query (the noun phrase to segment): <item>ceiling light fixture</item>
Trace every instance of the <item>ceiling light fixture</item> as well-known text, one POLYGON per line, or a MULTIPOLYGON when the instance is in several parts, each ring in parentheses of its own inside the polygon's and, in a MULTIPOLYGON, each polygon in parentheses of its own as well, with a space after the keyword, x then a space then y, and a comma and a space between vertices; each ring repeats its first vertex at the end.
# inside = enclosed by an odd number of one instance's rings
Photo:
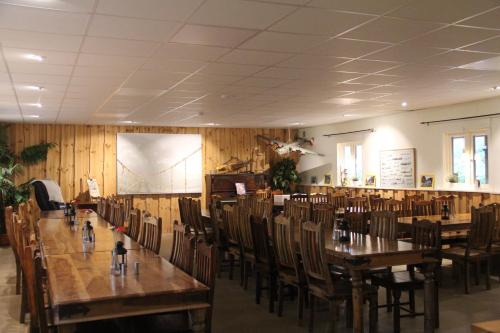
POLYGON ((121 122, 121 123, 126 124, 137 124, 138 122, 130 120, 124 120, 122 121, 121 122))
POLYGON ((289 126, 300 126, 305 124, 302 122, 292 122, 294 123, 289 123, 289 126))
POLYGON ((38 91, 43 91, 44 89, 44 87, 31 85, 27 85, 26 87, 25 85, 25 89, 29 90, 38 91))
POLYGON ((499 91, 500 90, 500 86, 495 86, 490 89, 494 91, 499 91))
POLYGON ((37 102, 38 103, 27 103, 28 106, 34 106, 32 107, 42 108, 43 105, 41 103, 37 102))
POLYGON ((345 114, 342 116, 347 117, 354 117, 358 115, 354 114, 345 114))
POLYGON ((32 60, 36 61, 41 62, 45 60, 45 57, 40 55, 32 54, 24 54, 23 56, 25 59, 32 60))
POLYGON ((222 124, 218 123, 211 122, 207 123, 205 123, 201 125, 208 126, 219 126, 222 124))
POLYGON ((40 116, 38 115, 25 115, 26 118, 40 118, 40 116))
POLYGON ((407 107, 408 103, 405 101, 404 100, 401 104, 402 107, 407 107))

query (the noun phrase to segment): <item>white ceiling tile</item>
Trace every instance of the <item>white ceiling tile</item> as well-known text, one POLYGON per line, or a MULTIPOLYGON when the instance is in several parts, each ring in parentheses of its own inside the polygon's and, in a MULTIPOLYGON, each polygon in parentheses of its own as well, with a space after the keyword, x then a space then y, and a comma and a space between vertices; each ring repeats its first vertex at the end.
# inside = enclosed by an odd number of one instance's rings
POLYGON ((51 51, 33 51, 30 49, 24 49, 4 48, 4 55, 6 60, 10 63, 29 63, 40 64, 38 61, 27 59, 24 57, 28 54, 36 54, 45 57, 44 61, 41 64, 58 65, 72 65, 75 63, 77 55, 76 53, 61 52, 51 51))
POLYGON ((372 16, 336 12, 322 9, 306 8, 302 8, 300 9, 274 25, 269 29, 273 31, 295 33, 305 33, 309 34, 333 36, 341 33, 373 18, 372 16))
POLYGON ((375 1, 357 0, 313 0, 307 4, 309 6, 333 9, 337 10, 350 11, 362 13, 383 14, 404 4, 409 2, 411 0, 379 0, 375 1))
POLYGON ((455 22, 482 12, 495 7, 499 5, 498 1, 492 0, 476 0, 472 1, 468 0, 441 0, 437 1, 433 0, 419 0, 409 2, 408 4, 395 11, 390 14, 392 16, 417 20, 450 23, 455 22))
POLYGON ((153 58, 149 58, 144 64, 141 68, 148 70, 154 70, 156 69, 173 72, 182 72, 189 73, 194 72, 202 68, 207 63, 198 61, 187 61, 175 59, 168 59, 157 57, 153 58))
POLYGON ((129 75, 134 71, 132 69, 128 70, 123 68, 103 67, 93 66, 75 66, 74 70, 73 75, 77 76, 90 77, 113 77, 125 79, 129 75))
POLYGON ((152 89, 167 89, 186 77, 187 74, 183 73, 173 73, 165 71, 157 71, 139 70, 130 77, 126 82, 124 87, 129 88, 152 89))
POLYGON ((404 41, 440 27, 439 24, 427 22, 421 22, 399 19, 384 17, 382 17, 345 34, 343 37, 357 39, 372 41, 389 42, 396 43, 404 41))
POLYGON ((207 0, 189 19, 189 23, 233 27, 253 29, 265 29, 273 23, 294 10, 295 7, 281 5, 247 1, 243 0, 207 0))
POLYGON ((106 38, 90 37, 86 37, 83 44, 82 51, 84 53, 94 53, 108 55, 119 55, 136 56, 138 57, 149 56, 158 45, 158 44, 154 42, 125 40, 106 38))
POLYGON ((255 34, 255 31, 249 30, 229 28, 192 25, 186 25, 170 40, 174 42, 191 44, 208 45, 226 47, 235 47, 251 36, 255 34))
POLYGON ((174 0, 143 0, 139 1, 135 0, 99 0, 97 9, 97 13, 107 14, 120 16, 156 19, 174 20, 183 21, 199 7, 203 0, 184 0, 180 1, 174 0))
POLYGON ((54 1, 25 0, 0 0, 0 3, 5 4, 20 5, 18 6, 57 10, 63 11, 76 12, 81 12, 88 13, 92 12, 94 6, 95 0, 76 0, 54 1))
POLYGON ((127 39, 151 41, 164 41, 169 39, 181 25, 177 22, 168 21, 150 20, 118 17, 102 15, 95 15, 92 20, 87 35, 101 37, 107 37, 127 39))
POLYGON ((427 47, 418 46, 411 43, 406 43, 402 44, 396 45, 372 54, 368 55, 362 58, 364 58, 373 60, 390 61, 412 63, 419 62, 423 59, 441 53, 445 52, 445 50, 437 48, 427 47))
POLYGON ((70 76, 68 75, 50 75, 40 74, 12 73, 12 76, 15 83, 26 84, 44 85, 47 84, 59 84, 64 85, 69 82, 70 76))
POLYGON ((384 75, 372 74, 374 75, 369 75, 365 76, 349 81, 349 83, 374 84, 379 85, 384 85, 392 83, 401 80, 401 77, 384 75))
POLYGON ((84 66, 113 68, 130 69, 136 68, 146 61, 147 58, 124 56, 115 56, 92 54, 85 54, 83 53, 79 55, 77 65, 84 66))
POLYGON ((285 33, 267 32, 261 32, 256 36, 244 43, 240 48, 244 49, 263 50, 281 52, 300 52, 326 40, 325 37, 316 36, 298 35, 285 33))
POLYGON ((469 46, 464 48, 464 49, 468 50, 484 52, 496 53, 500 53, 500 36, 495 38, 486 41, 475 44, 469 46))
POLYGON ((5 5, 0 5, 0 29, 28 30, 37 32, 60 33, 79 35, 83 34, 90 15, 63 12, 25 7, 5 5))
POLYGON ((350 39, 337 38, 329 40, 307 51, 307 53, 322 55, 327 55, 340 57, 357 58, 369 53, 385 48, 391 44, 375 42, 352 40, 350 39))
POLYGON ((474 17, 459 23, 462 25, 480 27, 498 29, 500 29, 500 8, 496 9, 488 12, 474 17))
POLYGON ((336 72, 337 71, 353 72, 360 73, 373 73, 388 69, 397 65, 396 63, 376 61, 362 60, 355 60, 335 67, 336 72))
POLYGON ((311 0, 267 0, 267 2, 274 3, 288 4, 293 5, 302 5, 306 3, 311 0))
POLYGON ((227 48, 199 45, 195 45, 176 43, 168 43, 164 45, 153 54, 153 57, 161 57, 171 59, 189 60, 212 61, 216 60, 224 54, 231 50, 227 48))
POLYGON ((268 66, 273 65, 286 59, 292 56, 292 54, 288 53, 265 52, 261 51, 255 51, 247 50, 235 49, 218 60, 221 62, 228 63, 241 64, 264 65, 268 66))
POLYGON ((202 69, 201 73, 210 74, 236 75, 246 76, 251 75, 265 68, 266 67, 254 65, 225 64, 221 63, 213 63, 208 65, 202 69))
POLYGON ((81 36, 75 36, 54 34, 14 30, 0 29, 0 42, 3 46, 8 47, 41 50, 51 50, 75 52, 79 50, 83 37, 81 36))
POLYGON ((278 67, 304 68, 319 69, 331 69, 335 66, 346 62, 351 59, 333 57, 329 56, 303 55, 297 55, 293 57, 276 65, 278 67))
POLYGON ((423 63, 432 65, 452 67, 456 67, 465 65, 471 63, 495 57, 498 55, 491 54, 474 52, 464 51, 451 51, 446 53, 439 55, 434 56, 423 61, 423 63))
POLYGON ((452 26, 436 31, 415 39, 413 43, 423 46, 446 48, 452 49, 453 48, 458 48, 463 46, 481 41, 494 36, 499 35, 498 31, 489 30, 474 28, 470 28, 454 26, 452 26))
POLYGON ((288 82, 288 80, 280 79, 262 78, 256 77, 250 77, 236 83, 236 85, 246 86, 253 87, 264 87, 266 88, 275 87, 287 82, 288 82))
POLYGON ((9 64, 10 71, 13 73, 36 74, 51 75, 70 75, 73 67, 65 65, 53 65, 37 63, 22 63, 14 62, 9 64))

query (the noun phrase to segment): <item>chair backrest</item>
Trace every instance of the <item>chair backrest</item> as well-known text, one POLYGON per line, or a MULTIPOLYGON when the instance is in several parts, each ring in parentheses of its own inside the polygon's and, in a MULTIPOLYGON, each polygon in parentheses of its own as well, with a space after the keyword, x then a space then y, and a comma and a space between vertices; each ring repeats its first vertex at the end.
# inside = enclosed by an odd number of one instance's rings
POLYGON ((308 221, 300 224, 300 246, 302 259, 304 266, 306 278, 309 286, 317 285, 319 284, 329 293, 333 293, 333 282, 326 258, 325 249, 325 242, 322 222, 318 224, 308 221))
POLYGON ((311 220, 311 204, 308 202, 297 201, 293 201, 291 202, 290 211, 290 216, 292 217, 298 222, 308 221, 311 220))
POLYGON ((421 200, 419 201, 415 201, 413 204, 413 216, 426 216, 433 215, 433 207, 434 205, 432 201, 425 200, 421 200))
POLYGON ((16 221, 12 206, 9 206, 4 208, 4 218, 6 231, 9 242, 15 256, 16 260, 19 260, 19 256, 17 244, 16 227, 15 223, 16 221))
POLYGON ((256 263, 260 264, 264 264, 271 268, 272 268, 274 264, 274 260, 273 251, 270 245, 268 228, 267 223, 267 218, 263 218, 258 216, 250 216, 250 222, 252 238, 254 246, 254 252, 256 263))
POLYGON ((386 239, 397 240, 397 217, 395 212, 385 211, 381 211, 377 212, 371 212, 370 223, 370 236, 375 237, 388 238, 386 239))
POLYGON ((437 251, 441 251, 441 222, 439 221, 435 222, 427 220, 418 220, 417 218, 413 218, 411 227, 411 231, 412 243, 425 246, 432 247, 437 251))
POLYGON ((204 284, 210 289, 209 291, 208 302, 211 306, 207 310, 205 327, 207 332, 211 332, 211 323, 213 308, 213 302, 216 280, 216 263, 217 257, 216 248, 214 245, 210 245, 206 242, 202 240, 199 240, 196 247, 196 253, 194 261, 194 273, 193 277, 204 284))
POLYGON ((284 201, 283 212, 286 217, 290 217, 292 212, 292 207, 293 201, 288 199, 285 199, 284 201))
POLYGON ((241 195, 237 197, 237 202, 238 206, 246 208, 252 210, 255 208, 257 197, 253 195, 241 195))
POLYGON ((414 210, 414 204, 416 201, 420 201, 424 200, 424 194, 422 193, 420 194, 410 195, 406 195, 403 200, 404 202, 406 214, 404 215, 412 215, 414 210))
POLYGON ((161 244, 162 222, 161 217, 146 216, 148 215, 143 213, 141 231, 140 233, 139 244, 148 249, 149 249, 157 254, 159 254, 161 244))
POLYGON ((491 246, 495 224, 495 213, 492 207, 482 207, 478 208, 472 207, 471 212, 472 221, 470 231, 468 237, 467 250, 472 249, 476 249, 489 251, 491 246))
POLYGON ((264 217, 268 219, 272 218, 272 214, 273 204, 271 199, 256 199, 256 201, 252 211, 252 215, 262 217, 264 217))
POLYGON ((41 214, 41 211, 35 200, 34 200, 30 198, 27 202, 29 215, 30 217, 30 226, 33 231, 37 222, 40 218, 41 214))
POLYGON ((216 202, 211 202, 209 205, 210 218, 209 221, 212 231, 212 240, 216 245, 219 248, 225 246, 225 242, 221 236, 221 228, 222 224, 221 219, 220 209, 217 208, 217 206, 216 202))
POLYGON ((238 236, 239 242, 244 253, 250 254, 254 254, 254 247, 251 229, 251 216, 250 209, 243 207, 238 207, 237 212, 238 212, 238 216, 237 220, 238 224, 238 229, 237 227, 239 238, 238 236))
POLYGON ((344 216, 348 223, 350 231, 357 233, 363 234, 367 234, 368 230, 367 216, 366 213, 352 212, 347 212, 344 216))
POLYGON ((352 198, 347 198, 347 209, 351 212, 367 212, 368 210, 368 198, 364 197, 350 197, 352 198))
POLYGON ((240 245, 239 241, 238 218, 238 206, 224 205, 222 215, 222 221, 226 234, 227 240, 230 245, 240 245))
POLYGON ((494 203, 489 205, 486 207, 490 207, 493 209, 495 220, 495 227, 494 231, 493 240, 495 243, 500 243, 500 205, 496 203, 494 203))
POLYGON ((295 246, 295 222, 292 218, 288 218, 283 215, 279 215, 273 219, 272 236, 272 240, 276 262, 278 270, 287 270, 294 269, 298 275, 297 269, 298 265, 298 259, 294 250, 295 246))
POLYGON ((133 239, 133 240, 138 241, 140 234, 141 230, 142 216, 141 211, 138 209, 132 209, 129 213, 128 227, 127 231, 127 235, 133 239))
POLYGON ((334 207, 334 209, 345 209, 347 206, 347 195, 346 197, 345 193, 342 192, 340 193, 334 193, 331 198, 332 203, 334 207))
POLYGON ((309 200, 309 195, 305 193, 295 193, 290 196, 291 201, 292 200, 295 201, 304 202, 308 202, 309 200))
POLYGON ((112 207, 113 211, 112 212, 112 217, 111 224, 112 224, 117 227, 122 227, 124 224, 125 218, 124 211, 124 207, 123 203, 115 203, 112 207))
POLYGON ((397 216, 401 216, 404 214, 405 204, 404 206, 404 201, 400 200, 392 199, 388 199, 387 201, 386 199, 385 205, 387 210, 396 212, 399 215, 397 216))
POLYGON ((175 219, 173 226, 173 240, 171 253, 169 261, 173 264, 189 274, 192 274, 194 256, 195 244, 194 238, 191 234, 188 226, 181 224, 175 219))
POLYGON ((320 193, 317 193, 309 195, 309 203, 310 201, 313 205, 315 204, 328 203, 328 195, 326 194, 320 193))
POLYGON ((335 214, 334 209, 332 205, 327 203, 316 203, 318 204, 313 204, 312 217, 312 221, 316 223, 318 223, 322 222, 326 227, 332 227, 335 214))
POLYGON ((193 227, 195 234, 196 237, 203 236, 205 240, 208 240, 208 233, 203 222, 201 210, 201 200, 191 199, 190 198, 189 203, 190 215, 191 213, 190 219, 192 223, 191 227, 193 227))
POLYGON ((43 282, 45 275, 43 265, 43 260, 41 254, 39 250, 35 250, 33 254, 34 278, 34 287, 35 293, 36 311, 38 319, 38 327, 40 333, 49 333, 48 320, 46 315, 46 311, 45 304, 46 294, 44 290, 43 282))
POLYGON ((271 198, 271 191, 268 189, 260 189, 256 191, 255 195, 257 198, 258 199, 267 199, 271 198))
POLYGON ((106 198, 105 203, 104 214, 103 218, 107 221, 111 221, 112 207, 114 200, 110 198, 106 198))
POLYGON ((372 198, 370 198, 370 207, 371 211, 379 211, 386 210, 386 201, 388 201, 384 198, 376 197, 372 198))
POLYGON ((447 205, 449 211, 452 215, 456 213, 455 208, 455 196, 451 195, 448 196, 444 195, 437 197, 433 198, 434 206, 434 214, 438 215, 442 215, 444 205, 447 205))

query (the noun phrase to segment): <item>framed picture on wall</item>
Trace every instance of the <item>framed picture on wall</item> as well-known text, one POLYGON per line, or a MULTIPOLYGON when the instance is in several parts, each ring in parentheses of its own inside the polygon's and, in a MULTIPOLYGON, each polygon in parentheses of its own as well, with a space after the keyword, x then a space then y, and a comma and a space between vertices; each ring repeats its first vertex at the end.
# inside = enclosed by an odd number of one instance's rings
POLYGON ((420 177, 420 187, 423 188, 429 188, 433 189, 435 185, 435 176, 431 174, 422 174, 420 177))
POLYGON ((374 187, 376 186, 376 175, 367 175, 365 179, 365 186, 374 187))
POLYGON ((332 183, 332 178, 331 174, 325 174, 324 177, 324 185, 331 185, 332 183))

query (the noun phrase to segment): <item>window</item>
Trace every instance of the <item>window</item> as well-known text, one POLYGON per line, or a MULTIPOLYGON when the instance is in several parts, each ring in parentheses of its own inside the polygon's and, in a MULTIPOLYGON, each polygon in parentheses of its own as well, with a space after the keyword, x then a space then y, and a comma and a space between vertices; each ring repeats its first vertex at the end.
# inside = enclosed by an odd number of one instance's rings
POLYGON ((469 132, 464 133, 449 135, 448 144, 448 149, 449 163, 447 169, 448 174, 456 176, 456 180, 459 184, 470 185, 474 185, 477 180, 482 184, 488 184, 488 135, 482 132, 469 132))
POLYGON ((359 143, 343 143, 338 145, 337 149, 338 153, 337 166, 338 164, 340 183, 343 179, 347 179, 347 184, 352 184, 353 180, 357 180, 361 181, 363 176, 363 172, 362 145, 359 143))

